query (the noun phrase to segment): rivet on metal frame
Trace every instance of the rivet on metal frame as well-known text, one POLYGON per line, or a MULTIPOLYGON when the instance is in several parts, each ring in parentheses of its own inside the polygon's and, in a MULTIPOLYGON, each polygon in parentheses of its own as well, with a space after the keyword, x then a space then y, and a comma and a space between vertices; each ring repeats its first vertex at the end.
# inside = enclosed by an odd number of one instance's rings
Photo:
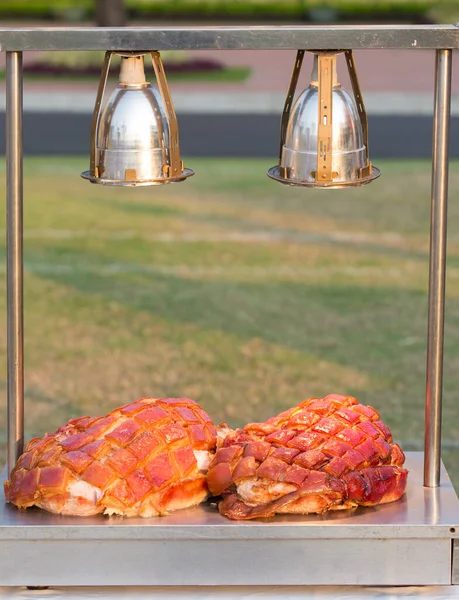
POLYGON ((354 186, 360 186, 370 182, 380 175, 380 171, 372 165, 369 158, 367 117, 357 77, 352 51, 344 51, 350 77, 354 99, 337 82, 336 59, 340 51, 314 51, 314 64, 310 84, 300 95, 293 106, 293 101, 305 51, 299 49, 297 56, 282 116, 279 157, 279 163, 268 171, 269 177, 288 185, 333 189, 354 186))
POLYGON ((141 186, 179 182, 194 174, 193 170, 184 168, 180 155, 177 120, 159 52, 110 52, 105 53, 105 58, 94 109, 91 128, 90 169, 82 173, 82 177, 94 183, 117 186, 141 186), (120 55, 121 61, 119 83, 101 110, 101 105, 105 90, 111 61, 113 54, 120 55), (144 57, 150 53, 158 87, 153 86, 145 80, 144 57))

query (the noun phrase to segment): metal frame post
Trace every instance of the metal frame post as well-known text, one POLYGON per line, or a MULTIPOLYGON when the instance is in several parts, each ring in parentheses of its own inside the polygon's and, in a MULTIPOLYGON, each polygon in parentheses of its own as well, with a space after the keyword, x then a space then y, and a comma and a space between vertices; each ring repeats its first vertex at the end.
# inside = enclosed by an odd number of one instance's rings
POLYGON ((7 449, 8 473, 10 473, 23 449, 24 431, 23 335, 23 168, 22 123, 23 88, 22 71, 22 52, 6 52, 6 202, 7 276, 7 425, 8 436, 7 449))
POLYGON ((447 220, 448 181, 449 161, 449 129, 451 96, 452 50, 436 50, 434 118, 433 125, 433 153, 431 203, 430 256, 428 314, 426 388, 425 431, 424 485, 428 487, 437 487, 440 483, 442 398, 444 328, 447 220))

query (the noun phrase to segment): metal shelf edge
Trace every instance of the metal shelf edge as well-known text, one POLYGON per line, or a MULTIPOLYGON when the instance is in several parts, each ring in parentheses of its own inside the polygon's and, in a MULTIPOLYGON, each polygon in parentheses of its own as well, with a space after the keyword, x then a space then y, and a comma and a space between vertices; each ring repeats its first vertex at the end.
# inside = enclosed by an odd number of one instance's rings
POLYGON ((399 25, 331 26, 274 26, 202 27, 148 27, 104 28, 90 27, 22 28, 0 28, 0 51, 61 50, 170 50, 174 49, 195 50, 232 50, 237 49, 252 50, 275 49, 382 49, 386 48, 413 49, 457 49, 459 45, 459 28, 454 25, 419 25, 405 26, 399 25))

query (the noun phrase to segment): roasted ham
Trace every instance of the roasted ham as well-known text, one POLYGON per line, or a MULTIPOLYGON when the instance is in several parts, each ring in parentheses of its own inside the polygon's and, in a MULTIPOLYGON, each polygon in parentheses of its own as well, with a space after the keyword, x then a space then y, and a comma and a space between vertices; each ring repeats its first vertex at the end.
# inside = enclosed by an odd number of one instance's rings
POLYGON ((408 472, 403 467, 405 457, 399 446, 393 443, 391 432, 374 409, 360 404, 354 397, 330 395, 322 399, 309 399, 265 422, 248 424, 243 428, 227 433, 209 468, 208 485, 214 495, 224 497, 219 504, 220 513, 232 519, 249 519, 273 516, 277 513, 322 513, 329 510, 354 508, 359 505, 372 506, 397 500, 405 493, 408 472))
POLYGON ((104 417, 98 418, 84 417, 72 420, 55 432, 30 441, 5 484, 5 496, 8 501, 23 509, 34 505, 53 513, 65 515, 85 516, 99 514, 148 517, 162 515, 174 510, 197 505, 208 497, 206 473, 216 445, 216 430, 209 416, 192 399, 164 399, 144 398, 113 411, 104 417))

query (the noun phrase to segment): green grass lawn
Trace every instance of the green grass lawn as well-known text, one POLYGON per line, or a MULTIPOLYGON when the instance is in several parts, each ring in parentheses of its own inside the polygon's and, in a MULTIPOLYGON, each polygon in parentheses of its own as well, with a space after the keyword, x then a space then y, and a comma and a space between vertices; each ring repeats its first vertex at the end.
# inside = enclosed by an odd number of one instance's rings
MULTIPOLYGON (((25 378, 27 438, 55 429, 69 418, 84 414, 99 415, 144 395, 187 395, 200 402, 217 422, 224 420, 234 425, 265 418, 309 396, 335 392, 353 395, 378 409, 405 450, 423 449, 430 193, 430 162, 376 161, 384 174, 370 186, 344 191, 317 191, 284 187, 266 178, 265 170, 275 162, 275 147, 272 160, 186 160, 197 175, 181 185, 133 189, 111 189, 86 183, 78 174, 89 166, 87 159, 39 158, 25 161, 25 378)), ((457 486, 459 482, 459 410, 456 391, 459 363, 459 204, 451 201, 447 300, 444 405, 444 459, 457 486)), ((5 337, 0 335, 2 360, 0 429, 2 457, 5 449, 6 392, 5 337)), ((451 166, 451 199, 459 194, 459 163, 451 166)), ((0 278, 0 309, 5 313, 5 277, 0 278)), ((1 165, 0 184, 5 190, 5 167, 1 165)))
MULTIPOLYGON (((217 14, 243 16, 270 15, 300 17, 304 15, 309 9, 318 7, 328 7, 339 10, 344 14, 349 13, 376 12, 380 14, 389 13, 396 14, 407 12, 416 15, 424 12, 437 2, 453 3, 453 0, 373 0, 372 4, 364 0, 218 0, 125 0, 125 4, 128 10, 135 15, 186 15, 193 14, 203 16, 217 14)), ((2 0, 0 8, 0 14, 35 17, 52 17, 64 19, 73 19, 93 13, 95 4, 90 0, 56 0, 52 3, 42 0, 2 0)))
MULTIPOLYGON (((366 0, 183 0, 124 0, 130 17, 137 20, 165 18, 170 19, 178 18, 185 19, 193 18, 197 21, 208 18, 227 19, 273 19, 315 22, 335 22, 340 19, 356 22, 362 21, 413 22, 433 21, 439 23, 454 23, 457 18, 457 0, 374 0, 370 2, 366 0)), ((15 18, 32 19, 49 19, 59 22, 78 22, 92 17, 94 13, 94 0, 55 0, 51 3, 47 0, 1 0, 0 5, 0 15, 7 19, 15 18)))

